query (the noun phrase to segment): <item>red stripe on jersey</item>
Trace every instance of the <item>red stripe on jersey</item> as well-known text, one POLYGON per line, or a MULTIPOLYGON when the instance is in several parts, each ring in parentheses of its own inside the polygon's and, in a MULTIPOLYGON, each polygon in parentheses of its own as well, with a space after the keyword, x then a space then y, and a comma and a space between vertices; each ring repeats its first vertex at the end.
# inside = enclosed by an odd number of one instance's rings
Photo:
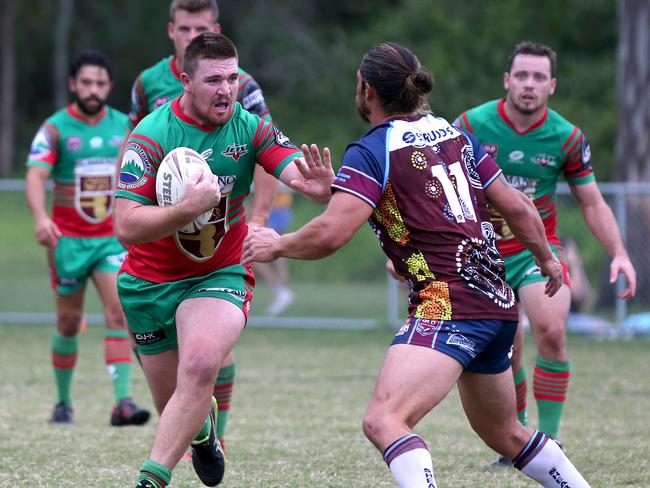
POLYGON ((261 120, 256 131, 255 135, 253 139, 253 144, 256 149, 260 146, 261 143, 265 141, 272 126, 269 122, 261 120))
POLYGON ((563 144, 561 148, 562 151, 564 152, 566 148, 571 142, 576 135, 578 131, 578 128, 576 127, 575 126, 571 134, 563 144))
POLYGON ((579 151, 581 149, 580 142, 581 144, 582 137, 579 137, 576 141, 567 152, 567 159, 571 159, 570 160, 573 158, 569 158, 568 155, 572 153, 577 147, 579 151))
POLYGON ((466 112, 464 112, 461 116, 461 118, 464 124, 466 129, 471 133, 473 133, 473 129, 472 128, 468 117, 467 116, 466 112))
MULTIPOLYGON (((152 139, 144 135, 139 133, 131 134, 131 138, 139 139, 147 144, 153 148, 159 154, 156 154, 150 151, 146 151, 159 160, 162 160, 164 152, 162 148, 159 143, 152 139)), ((147 150, 148 148, 144 147, 143 149, 147 150)))

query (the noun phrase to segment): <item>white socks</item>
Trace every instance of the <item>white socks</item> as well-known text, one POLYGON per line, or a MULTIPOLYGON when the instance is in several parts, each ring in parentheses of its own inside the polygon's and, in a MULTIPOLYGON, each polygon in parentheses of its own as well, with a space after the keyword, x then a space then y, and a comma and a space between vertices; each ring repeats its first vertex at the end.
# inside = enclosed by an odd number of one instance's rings
POLYGON ((394 477, 401 488, 438 488, 433 475, 432 460, 426 445, 422 439, 416 435, 411 434, 399 439, 389 446, 384 453, 384 458, 388 465, 394 477))

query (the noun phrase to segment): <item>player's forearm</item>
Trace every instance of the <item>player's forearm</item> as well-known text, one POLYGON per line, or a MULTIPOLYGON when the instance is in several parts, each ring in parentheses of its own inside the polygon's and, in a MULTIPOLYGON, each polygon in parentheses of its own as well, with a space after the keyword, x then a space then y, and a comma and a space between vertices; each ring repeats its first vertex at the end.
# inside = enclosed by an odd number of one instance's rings
POLYGON ((278 240, 278 246, 279 256, 297 259, 310 260, 316 260, 330 255, 348 242, 351 236, 347 236, 347 232, 340 232, 340 228, 321 215, 315 218, 297 231, 282 235, 278 240))
POLYGON ((581 208, 588 227, 594 235, 601 243, 606 251, 612 258, 616 256, 627 256, 627 252, 624 245, 616 220, 611 209, 604 200, 600 204, 581 208))
POLYGON ((255 189, 251 215, 248 223, 265 226, 272 208, 274 200, 276 195, 278 182, 276 178, 269 174, 260 166, 256 165, 254 178, 255 184, 255 189))
POLYGON ((133 205, 131 201, 119 197, 116 201, 115 216, 115 232, 121 243, 125 245, 130 245, 154 241, 171 235, 179 229, 190 222, 197 215, 180 203, 167 207, 162 207, 155 205, 133 205))
POLYGON ((28 172, 26 178, 25 193, 25 197, 30 208, 34 221, 37 222, 45 218, 49 218, 46 206, 46 194, 45 185, 46 181, 40 176, 29 171, 28 172))
POLYGON ((522 194, 521 204, 507 210, 503 215, 507 222, 509 227, 516 239, 526 247, 538 260, 543 261, 552 258, 552 252, 548 243, 544 226, 537 210, 529 199, 522 194))

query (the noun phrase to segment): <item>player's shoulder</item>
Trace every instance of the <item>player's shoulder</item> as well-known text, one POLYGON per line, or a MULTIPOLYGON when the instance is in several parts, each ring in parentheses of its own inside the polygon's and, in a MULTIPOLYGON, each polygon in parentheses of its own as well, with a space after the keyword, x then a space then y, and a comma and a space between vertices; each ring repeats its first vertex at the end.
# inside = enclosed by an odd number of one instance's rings
POLYGON ((463 114, 472 122, 476 124, 480 124, 490 120, 498 116, 498 107, 499 99, 491 100, 466 110, 463 114))
POLYGON ((122 123, 126 126, 128 119, 128 115, 125 113, 114 107, 106 105, 107 115, 117 123, 122 123))
POLYGON ((168 102, 144 117, 136 126, 133 130, 133 133, 137 133, 152 138, 156 139, 163 136, 166 132, 170 130, 176 116, 174 114, 172 108, 172 102, 168 102))
POLYGON ((139 77, 142 83, 145 84, 149 82, 155 82, 168 71, 170 70, 170 64, 173 56, 170 55, 160 60, 153 65, 145 69, 140 73, 139 77))
POLYGON ((51 125, 58 128, 70 122, 75 119, 70 115, 69 107, 65 107, 58 110, 45 119, 44 124, 51 125))
POLYGON ((562 137, 568 137, 576 130, 580 131, 579 127, 574 124, 561 115, 556 111, 548 107, 548 112, 546 124, 549 129, 557 133, 562 137))

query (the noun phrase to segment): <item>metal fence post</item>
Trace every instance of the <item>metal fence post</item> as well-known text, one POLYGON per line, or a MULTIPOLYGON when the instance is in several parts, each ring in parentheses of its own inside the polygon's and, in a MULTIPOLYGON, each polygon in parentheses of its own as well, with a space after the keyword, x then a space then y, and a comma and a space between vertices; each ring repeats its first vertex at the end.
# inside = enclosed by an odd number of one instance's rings
MULTIPOLYGON (((616 184, 613 189, 614 190, 615 204, 615 214, 623 241, 627 245, 627 216, 626 195, 626 191, 623 185, 619 184, 616 184)), ((623 326, 627 311, 627 301, 616 298, 616 305, 615 309, 616 323, 620 333, 623 326)), ((624 276, 618 276, 616 283, 616 295, 618 296, 625 288, 626 285, 624 276)))

